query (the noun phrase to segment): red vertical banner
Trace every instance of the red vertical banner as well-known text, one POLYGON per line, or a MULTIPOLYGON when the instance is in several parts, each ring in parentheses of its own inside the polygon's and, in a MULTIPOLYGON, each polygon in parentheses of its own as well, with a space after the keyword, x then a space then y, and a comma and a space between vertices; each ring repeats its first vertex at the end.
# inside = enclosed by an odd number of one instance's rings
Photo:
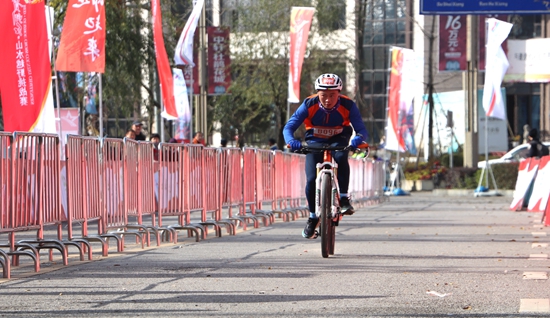
POLYGON ((466 49, 467 23, 466 15, 441 15, 439 18, 439 23, 440 27, 439 32, 439 71, 462 71, 467 69, 466 49))
POLYGON ((164 110, 162 114, 163 117, 169 119, 177 119, 178 117, 175 103, 173 78, 164 43, 162 28, 162 24, 161 9, 159 0, 152 0, 151 2, 153 22, 153 33, 157 66, 158 74, 161 86, 161 92, 164 105, 164 110))
POLYGON ((290 21, 290 36, 289 59, 289 74, 288 101, 292 103, 300 103, 300 85, 301 71, 311 23, 315 9, 308 7, 292 7, 290 21))
POLYGON ((229 39, 230 33, 228 27, 207 27, 208 39, 208 94, 215 95, 226 93, 231 83, 230 64, 229 39))
POLYGON ((400 109, 400 97, 402 80, 403 60, 403 51, 398 48, 393 48, 391 52, 391 66, 389 83, 390 81, 390 87, 388 99, 387 132, 386 144, 385 148, 388 150, 392 150, 401 152, 405 152, 405 143, 399 130, 401 126, 400 109))
POLYGON ((104 1, 95 1, 69 0, 69 2, 61 36, 59 48, 55 66, 56 70, 61 71, 84 72, 95 72, 104 73, 105 65, 105 51, 106 25, 104 1))
POLYGON ((38 120, 46 105, 47 94, 51 87, 51 67, 49 55, 47 28, 44 1, 36 1, 13 0, 0 2, 0 27, 2 31, 2 48, 0 52, 0 91, 2 102, 5 131, 32 131, 37 124, 38 120))

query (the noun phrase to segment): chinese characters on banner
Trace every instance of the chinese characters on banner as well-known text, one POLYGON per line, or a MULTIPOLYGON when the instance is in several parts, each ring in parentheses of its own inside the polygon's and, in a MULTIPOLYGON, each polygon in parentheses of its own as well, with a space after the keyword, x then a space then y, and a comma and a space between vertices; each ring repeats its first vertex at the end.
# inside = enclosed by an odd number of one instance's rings
POLYGON ((29 3, 23 0, 0 1, 0 25, 2 32, 2 48, 0 52, 0 89, 3 107, 4 127, 6 131, 28 131, 55 132, 55 123, 41 123, 41 118, 45 112, 48 93, 51 87, 51 67, 49 55, 46 22, 46 10, 44 1, 36 1, 29 3), (47 129, 50 125, 52 129, 47 129))
MULTIPOLYGON (((467 37, 467 20, 465 15, 441 15, 439 19, 440 30, 439 31, 439 71, 465 71, 467 68, 467 47, 466 43, 467 37)), ((486 37, 485 22, 490 16, 479 16, 478 53, 478 70, 485 70, 485 64, 486 54, 485 45, 486 37)), ((500 19, 506 21, 508 16, 506 15, 498 15, 500 19)), ((507 51, 506 40, 502 45, 505 52, 507 51)))
POLYGON ((208 94, 226 94, 231 82, 230 69, 229 40, 229 28, 215 27, 207 27, 208 37, 208 94))
POLYGON ((105 65, 105 15, 104 0, 69 0, 66 17, 63 26, 56 64, 56 70, 62 71, 85 72, 95 72, 104 73, 105 65))
POLYGON ((467 69, 466 48, 466 30, 467 24, 465 15, 460 15, 456 16, 450 15, 445 16, 441 14, 439 23, 440 27, 439 34, 440 38, 439 61, 439 71, 461 71, 467 69))

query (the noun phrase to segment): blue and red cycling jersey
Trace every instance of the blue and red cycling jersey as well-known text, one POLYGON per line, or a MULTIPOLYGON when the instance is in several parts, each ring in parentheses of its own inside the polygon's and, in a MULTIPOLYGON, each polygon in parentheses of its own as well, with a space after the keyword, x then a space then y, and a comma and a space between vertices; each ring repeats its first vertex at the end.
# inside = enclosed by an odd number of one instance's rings
POLYGON ((348 143, 354 129, 358 136, 362 137, 364 142, 368 138, 368 134, 363 122, 358 108, 354 101, 344 95, 340 95, 337 103, 332 110, 328 111, 322 108, 320 104, 319 96, 316 94, 306 98, 289 120, 283 130, 284 139, 287 144, 294 139, 294 133, 304 122, 306 130, 305 138, 306 142, 335 143, 348 143))

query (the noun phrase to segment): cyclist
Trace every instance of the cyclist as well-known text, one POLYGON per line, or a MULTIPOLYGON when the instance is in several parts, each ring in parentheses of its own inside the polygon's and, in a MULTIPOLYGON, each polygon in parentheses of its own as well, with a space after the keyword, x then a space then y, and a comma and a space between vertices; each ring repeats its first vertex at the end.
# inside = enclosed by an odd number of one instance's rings
MULTIPOLYGON (((358 108, 355 102, 345 95, 340 94, 343 86, 342 80, 336 74, 322 74, 315 80, 315 87, 317 94, 307 97, 285 125, 283 133, 286 144, 294 151, 298 150, 302 147, 302 143, 294 137, 294 132, 304 123, 306 128, 305 139, 306 143, 311 144, 319 143, 340 146, 347 146, 355 129, 356 136, 351 140, 351 146, 355 148, 365 141, 368 135, 358 108)), ((323 161, 323 153, 307 153, 306 158, 306 171, 307 183, 305 189, 310 215, 305 228, 302 233, 303 237, 310 238, 314 236, 316 227, 319 221, 315 213, 315 194, 316 164, 323 161)), ((340 192, 340 204, 342 214, 351 215, 355 212, 351 204, 348 196, 349 174, 348 151, 333 152, 333 157, 338 165, 337 175, 340 192)))

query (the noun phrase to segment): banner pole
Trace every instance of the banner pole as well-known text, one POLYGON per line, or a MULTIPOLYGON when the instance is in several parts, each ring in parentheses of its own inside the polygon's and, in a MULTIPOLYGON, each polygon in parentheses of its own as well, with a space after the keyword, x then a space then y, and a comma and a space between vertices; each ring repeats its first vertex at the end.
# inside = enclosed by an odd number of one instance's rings
POLYGON ((103 113, 102 94, 102 73, 98 73, 99 91, 99 138, 103 138, 104 134, 103 133, 103 113))
MULTIPOLYGON (((164 124, 164 120, 163 116, 161 116, 160 125, 160 130, 161 142, 165 142, 165 133, 164 124)), ((164 107, 162 91, 162 84, 159 84, 160 90, 160 104, 161 114, 163 114, 165 110, 164 107)))

